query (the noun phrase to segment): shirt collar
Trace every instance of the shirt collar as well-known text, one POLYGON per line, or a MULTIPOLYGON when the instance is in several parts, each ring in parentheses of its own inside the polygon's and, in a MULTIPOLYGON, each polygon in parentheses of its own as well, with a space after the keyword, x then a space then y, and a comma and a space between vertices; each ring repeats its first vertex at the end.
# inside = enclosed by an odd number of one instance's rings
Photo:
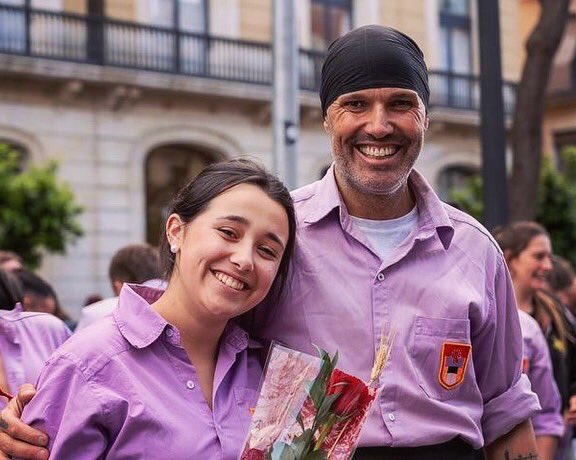
POLYGON ((119 295, 118 306, 113 313, 114 318, 122 335, 130 344, 136 348, 143 348, 148 346, 158 338, 168 324, 150 305, 156 301, 162 295, 163 291, 158 289, 141 285, 129 284, 124 283, 119 295), (138 318, 137 322, 134 318, 138 318))
MULTIPOLYGON (((122 335, 134 348, 145 348, 158 339, 166 327, 170 327, 168 322, 150 306, 163 294, 163 290, 143 285, 129 284, 124 284, 119 295, 118 306, 113 313, 115 320, 122 335), (133 320, 137 317, 138 321, 133 320)), ((250 340, 247 333, 239 326, 230 320, 224 331, 222 341, 238 352, 248 348, 261 348, 260 343, 250 340)))
POLYGON ((332 164, 322 179, 321 179, 316 183, 314 207, 308 215, 305 220, 306 223, 314 223, 318 222, 328 215, 334 208, 339 208, 347 212, 336 182, 334 174, 334 164, 332 164))
MULTIPOLYGON (((407 182, 415 197, 418 210, 418 225, 420 229, 420 238, 430 235, 435 230, 445 250, 449 247, 454 233, 454 227, 441 201, 423 176, 417 170, 412 170, 407 182)), ((348 216, 347 210, 336 183, 334 172, 334 164, 332 164, 323 178, 316 183, 314 207, 305 219, 305 223, 316 223, 323 219, 335 209, 339 208, 341 214, 348 216)))

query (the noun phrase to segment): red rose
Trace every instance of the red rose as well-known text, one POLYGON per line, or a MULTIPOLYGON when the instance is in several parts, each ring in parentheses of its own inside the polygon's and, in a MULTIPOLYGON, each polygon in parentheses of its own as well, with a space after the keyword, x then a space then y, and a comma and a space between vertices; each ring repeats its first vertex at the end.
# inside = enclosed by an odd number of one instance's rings
POLYGON ((345 373, 335 368, 328 382, 327 387, 327 395, 338 394, 340 395, 334 402, 330 411, 342 417, 348 417, 352 415, 358 410, 364 407, 371 399, 368 388, 364 382, 353 376, 345 373))
POLYGON ((252 448, 245 451, 244 452, 241 457, 241 460, 265 460, 265 452, 259 449, 253 448, 252 448))

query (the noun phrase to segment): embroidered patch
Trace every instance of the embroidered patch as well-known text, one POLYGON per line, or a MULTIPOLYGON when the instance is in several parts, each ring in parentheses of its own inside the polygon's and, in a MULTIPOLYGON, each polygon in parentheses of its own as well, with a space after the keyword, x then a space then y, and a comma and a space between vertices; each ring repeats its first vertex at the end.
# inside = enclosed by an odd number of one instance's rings
POLYGON ((443 342, 442 349, 439 376, 439 381, 442 386, 447 389, 452 389, 454 388, 463 382, 469 358, 471 348, 470 344, 463 343, 443 342))

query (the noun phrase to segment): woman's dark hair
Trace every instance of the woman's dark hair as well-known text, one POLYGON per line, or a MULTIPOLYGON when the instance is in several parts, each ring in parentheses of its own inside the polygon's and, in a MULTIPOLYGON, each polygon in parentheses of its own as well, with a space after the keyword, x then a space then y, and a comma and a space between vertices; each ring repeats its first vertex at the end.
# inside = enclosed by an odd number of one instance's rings
MULTIPOLYGON (((292 199, 286 186, 274 175, 268 172, 264 167, 253 161, 245 159, 237 159, 229 161, 214 163, 203 170, 197 177, 182 188, 176 195, 166 215, 177 214, 184 224, 188 224, 208 207, 211 200, 234 186, 242 184, 251 184, 257 186, 273 200, 282 206, 287 214, 289 231, 288 240, 279 267, 277 275, 270 291, 273 299, 277 299, 281 295, 289 275, 289 265, 294 250, 296 234, 296 219, 292 199)), ((165 278, 169 279, 173 271, 175 260, 175 254, 171 253, 165 230, 161 234, 160 255, 165 278)))
POLYGON ((0 269, 0 310, 12 310, 17 303, 21 303, 23 299, 23 289, 17 277, 7 271, 0 269))
POLYGON ((63 309, 60 303, 57 295, 52 286, 46 281, 35 273, 23 269, 13 272, 14 274, 19 280, 22 286, 24 292, 24 296, 29 295, 33 295, 42 298, 52 297, 55 304, 55 310, 53 315, 64 321, 69 321, 71 318, 63 309))
POLYGON ((545 228, 537 222, 529 221, 517 221, 504 226, 496 228, 491 232, 505 255, 507 262, 509 262, 517 257, 523 251, 528 247, 533 238, 543 235, 549 238, 549 234, 545 228))

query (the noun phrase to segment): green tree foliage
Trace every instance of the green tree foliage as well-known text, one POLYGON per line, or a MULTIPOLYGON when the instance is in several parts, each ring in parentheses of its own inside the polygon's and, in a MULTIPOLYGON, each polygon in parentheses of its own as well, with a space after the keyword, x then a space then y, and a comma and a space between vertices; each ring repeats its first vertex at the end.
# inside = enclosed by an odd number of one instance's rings
MULTIPOLYGON (((561 154, 563 165, 561 173, 556 170, 548 157, 543 158, 540 176, 536 220, 543 225, 550 233, 554 252, 568 259, 576 266, 576 147, 571 147, 564 150, 561 154)), ((482 183, 480 177, 476 176, 471 178, 466 187, 452 192, 450 198, 456 205, 476 218, 480 221, 483 213, 482 190, 482 183)))
POLYGON ((67 185, 58 182, 56 175, 57 163, 53 161, 42 167, 32 167, 22 172, 20 168, 18 152, 4 144, 0 144, 0 249, 14 251, 22 257, 29 268, 35 268, 40 264, 43 253, 64 253, 68 244, 83 234, 77 218, 83 209, 74 201, 73 194, 67 185))

